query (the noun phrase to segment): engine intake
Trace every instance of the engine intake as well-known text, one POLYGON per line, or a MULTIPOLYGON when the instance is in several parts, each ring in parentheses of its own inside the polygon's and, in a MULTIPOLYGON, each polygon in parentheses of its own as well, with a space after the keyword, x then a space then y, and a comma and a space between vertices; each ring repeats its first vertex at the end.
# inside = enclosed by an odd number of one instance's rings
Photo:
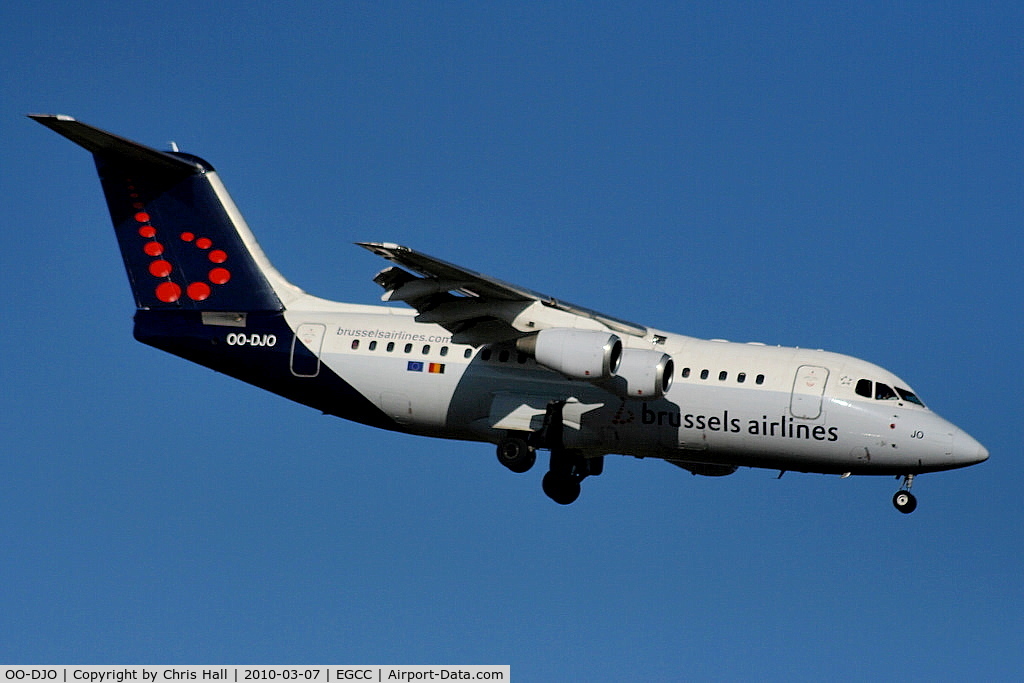
POLYGON ((671 356, 660 351, 644 349, 627 349, 623 350, 620 365, 615 378, 610 383, 614 391, 620 396, 648 400, 660 398, 664 396, 672 385, 674 370, 674 362, 671 356))
POLYGON ((607 332, 561 328, 550 328, 517 340, 517 349, 534 357, 538 363, 573 379, 592 381, 614 377, 619 367, 623 352, 622 342, 617 335, 607 332))

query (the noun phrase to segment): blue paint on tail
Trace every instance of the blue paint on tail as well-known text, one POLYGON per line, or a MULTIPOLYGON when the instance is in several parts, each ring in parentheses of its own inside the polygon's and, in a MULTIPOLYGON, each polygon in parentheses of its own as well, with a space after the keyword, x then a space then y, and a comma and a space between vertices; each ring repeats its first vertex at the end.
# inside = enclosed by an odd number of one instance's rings
POLYGON ((63 116, 33 115, 34 119, 86 149, 93 154, 137 307, 154 310, 238 311, 281 311, 284 307, 240 233, 228 208, 232 205, 210 164, 196 156, 177 152, 161 152, 63 116))

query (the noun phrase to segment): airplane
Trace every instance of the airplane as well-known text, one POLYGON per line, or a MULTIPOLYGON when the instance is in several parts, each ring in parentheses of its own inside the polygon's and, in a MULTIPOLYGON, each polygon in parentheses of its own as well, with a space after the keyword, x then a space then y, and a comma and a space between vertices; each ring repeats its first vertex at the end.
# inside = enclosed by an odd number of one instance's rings
POLYGON ((401 245, 384 242, 355 243, 391 263, 374 276, 385 302, 402 302, 409 307, 335 302, 312 296, 287 280, 271 265, 210 162, 179 150, 161 151, 89 126, 67 115, 28 115, 92 153, 135 300, 134 335, 137 340, 329 414, 371 426, 410 434, 494 444, 499 462, 514 473, 530 471, 542 449, 550 453, 541 488, 552 501, 566 506, 579 498, 582 480, 602 474, 606 454, 662 459, 697 476, 724 477, 743 467, 839 475, 888 475, 902 481, 892 500, 899 512, 912 513, 918 504, 911 490, 915 475, 964 467, 985 461, 990 454, 977 440, 927 408, 905 381, 877 365, 836 352, 693 338, 626 321, 484 275, 401 245))

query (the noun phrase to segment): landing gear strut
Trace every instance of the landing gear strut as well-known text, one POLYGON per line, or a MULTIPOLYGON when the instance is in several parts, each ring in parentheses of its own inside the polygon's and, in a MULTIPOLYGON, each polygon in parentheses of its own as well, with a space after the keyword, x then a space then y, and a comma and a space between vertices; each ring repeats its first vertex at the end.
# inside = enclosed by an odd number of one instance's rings
POLYGON ((552 401, 548 405, 543 426, 539 433, 541 441, 551 452, 549 471, 543 476, 542 487, 546 495, 558 504, 567 505, 577 500, 581 491, 581 481, 587 477, 599 475, 603 470, 603 456, 587 459, 580 450, 564 448, 563 433, 563 413, 564 401, 552 401))
POLYGON ((893 503, 897 510, 905 514, 911 513, 916 509, 917 505, 916 497, 910 491, 914 478, 914 474, 908 474, 903 476, 904 482, 903 486, 893 497, 893 503))

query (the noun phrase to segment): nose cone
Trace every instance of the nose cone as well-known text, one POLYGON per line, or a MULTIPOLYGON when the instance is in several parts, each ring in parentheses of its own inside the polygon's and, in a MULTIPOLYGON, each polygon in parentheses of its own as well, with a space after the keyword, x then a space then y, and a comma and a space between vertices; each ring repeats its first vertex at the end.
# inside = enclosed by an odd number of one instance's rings
POLYGON ((972 437, 962 430, 957 429, 954 435, 953 444, 953 460, 960 466, 967 466, 979 463, 988 459, 989 455, 988 450, 972 437))

